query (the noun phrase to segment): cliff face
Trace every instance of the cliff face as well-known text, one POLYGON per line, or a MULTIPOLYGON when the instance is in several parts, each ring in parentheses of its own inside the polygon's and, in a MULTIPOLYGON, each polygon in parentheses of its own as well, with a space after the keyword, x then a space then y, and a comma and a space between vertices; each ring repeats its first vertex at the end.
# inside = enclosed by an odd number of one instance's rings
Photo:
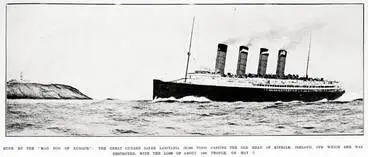
POLYGON ((91 98, 85 95, 75 88, 67 85, 57 84, 48 84, 30 83, 8 82, 6 91, 7 93, 7 98, 10 99, 91 99, 91 98))

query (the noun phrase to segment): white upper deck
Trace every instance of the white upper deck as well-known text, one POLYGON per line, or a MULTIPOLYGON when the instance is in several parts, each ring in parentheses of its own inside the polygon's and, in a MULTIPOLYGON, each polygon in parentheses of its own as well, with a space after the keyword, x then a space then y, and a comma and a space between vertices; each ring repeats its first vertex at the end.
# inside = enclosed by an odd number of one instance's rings
MULTIPOLYGON (((223 77, 219 74, 203 73, 189 73, 187 78, 186 83, 192 84, 207 85, 219 86, 238 87, 260 88, 275 89, 311 89, 315 90, 319 89, 324 90, 342 90, 342 88, 339 83, 340 82, 335 81, 319 80, 313 80, 291 79, 282 79, 272 78, 250 77, 245 78, 233 77, 223 77)), ((174 82, 184 83, 184 79, 181 79, 174 82)))

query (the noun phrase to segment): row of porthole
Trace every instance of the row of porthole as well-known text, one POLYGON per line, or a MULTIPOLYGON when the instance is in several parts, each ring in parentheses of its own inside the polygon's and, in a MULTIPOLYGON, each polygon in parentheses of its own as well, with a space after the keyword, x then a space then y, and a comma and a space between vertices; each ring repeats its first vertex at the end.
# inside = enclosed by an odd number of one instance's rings
POLYGON ((315 90, 309 90, 295 89, 264 89, 267 91, 273 91, 288 92, 313 92, 322 91, 327 92, 328 90, 327 89, 315 90))
POLYGON ((270 85, 258 84, 258 86, 273 87, 290 87, 294 88, 301 87, 305 87, 314 88, 312 87, 317 88, 331 88, 335 86, 298 86, 284 85, 270 85))

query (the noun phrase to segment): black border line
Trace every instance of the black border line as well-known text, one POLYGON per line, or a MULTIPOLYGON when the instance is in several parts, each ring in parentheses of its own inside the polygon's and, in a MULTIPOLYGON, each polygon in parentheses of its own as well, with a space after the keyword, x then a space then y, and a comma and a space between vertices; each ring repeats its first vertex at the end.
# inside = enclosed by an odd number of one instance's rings
POLYGON ((365 55, 365 3, 363 3, 363 11, 362 9, 363 14, 362 19, 363 17, 362 21, 363 25, 362 28, 363 26, 363 32, 362 36, 363 40, 362 43, 363 47, 362 51, 363 49, 363 55, 362 59, 363 65, 363 134, 364 136, 365 126, 365 112, 364 108, 365 100, 365 89, 364 91, 365 85, 365 78, 364 80, 365 76, 364 77, 365 73, 365 61, 364 63, 365 55))
POLYGON ((7 5, 352 5, 363 4, 365 3, 7 3, 7 5))
POLYGON ((327 136, 332 137, 330 136, 338 137, 345 136, 343 137, 350 136, 365 136, 362 134, 321 134, 315 134, 317 135, 311 134, 303 134, 301 135, 207 135, 203 136, 199 135, 193 135, 175 136, 167 136, 163 135, 159 136, 137 136, 139 135, 131 136, 90 136, 85 136, 81 135, 77 136, 4 136, 7 137, 71 137, 76 138, 95 137, 137 137, 146 138, 144 137, 151 138, 170 137, 181 138, 194 137, 192 138, 200 137, 204 138, 217 137, 247 137, 251 136, 264 137, 271 137, 269 136, 281 137, 286 136, 284 137, 299 136, 311 136, 309 137, 316 136, 327 136))
POLYGON ((5 98, 5 102, 4 106, 5 104, 4 119, 4 127, 5 137, 7 137, 6 131, 7 129, 5 128, 7 128, 6 124, 6 120, 8 108, 7 101, 8 103, 7 98, 7 29, 8 31, 7 27, 8 23, 6 22, 8 22, 7 17, 7 9, 8 5, 5 5, 5 47, 4 45, 5 51, 5 62, 4 60, 5 66, 5 85, 4 90, 5 88, 5 92, 4 96, 5 94, 4 100, 5 98))
POLYGON ((288 136, 301 136, 299 137, 306 136, 364 136, 364 132, 365 128, 364 123, 365 112, 364 107, 365 102, 364 93, 365 82, 364 78, 365 78, 364 72, 365 68, 364 69, 365 64, 364 60, 365 44, 365 3, 6 3, 5 6, 5 98, 5 111, 4 122, 5 120, 4 127, 5 137, 69 137, 73 138, 96 137, 138 137, 143 138, 148 137, 152 138, 169 137, 181 138, 190 137, 194 138, 199 137, 241 137, 256 136, 260 137, 264 136, 266 137, 273 136, 277 137, 288 136), (220 135, 198 136, 193 135, 191 136, 187 135, 181 136, 125 136, 7 136, 6 123, 7 101, 7 97, 6 92, 7 88, 6 84, 7 80, 7 36, 7 24, 8 20, 7 15, 7 5, 90 5, 97 5, 106 6, 111 5, 134 6, 161 6, 166 5, 170 6, 185 5, 192 5, 211 6, 215 5, 218 6, 241 5, 285 5, 283 6, 291 5, 289 6, 296 5, 300 6, 304 5, 313 6, 327 5, 331 6, 342 5, 362 5, 363 7, 363 39, 363 83, 363 134, 304 134, 298 135, 294 134, 290 135, 220 135))

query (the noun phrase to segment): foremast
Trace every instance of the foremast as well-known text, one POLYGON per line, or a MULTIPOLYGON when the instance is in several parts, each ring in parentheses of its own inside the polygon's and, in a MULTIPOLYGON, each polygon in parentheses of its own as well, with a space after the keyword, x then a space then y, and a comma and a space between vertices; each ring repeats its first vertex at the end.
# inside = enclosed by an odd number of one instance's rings
POLYGON ((185 83, 187 79, 188 69, 190 58, 191 52, 190 54, 191 50, 192 41, 194 26, 195 21, 195 17, 194 15, 192 22, 192 26, 190 38, 189 49, 187 55, 186 71, 185 72, 184 83, 185 83))

